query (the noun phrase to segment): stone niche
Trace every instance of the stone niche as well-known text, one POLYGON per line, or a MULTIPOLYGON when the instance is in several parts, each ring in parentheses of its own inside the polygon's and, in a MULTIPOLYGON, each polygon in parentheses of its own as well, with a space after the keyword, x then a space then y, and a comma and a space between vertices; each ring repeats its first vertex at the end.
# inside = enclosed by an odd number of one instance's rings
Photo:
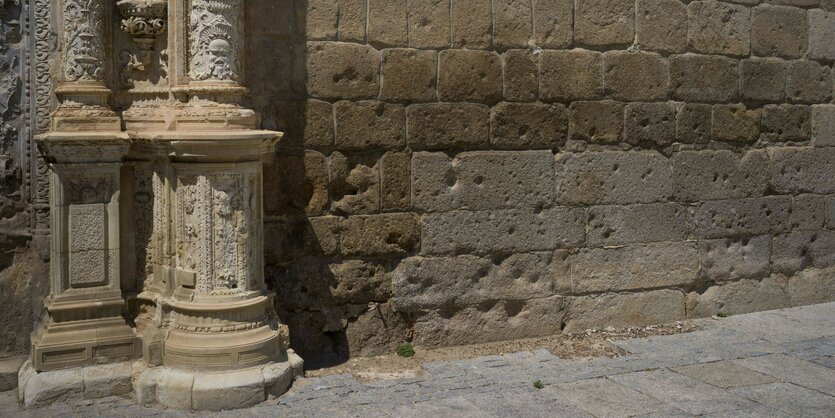
POLYGON ((60 57, 52 74, 58 103, 48 131, 36 138, 50 170, 51 251, 50 292, 42 325, 32 336, 32 356, 20 372, 20 398, 29 407, 55 401, 56 389, 67 396, 105 396, 134 391, 139 404, 211 411, 249 406, 283 393, 302 372, 302 360, 289 349, 289 332, 276 315, 272 295, 264 286, 263 235, 263 164, 270 159, 282 133, 260 130, 258 114, 243 107, 243 0, 56 0, 47 4, 57 19, 60 57))

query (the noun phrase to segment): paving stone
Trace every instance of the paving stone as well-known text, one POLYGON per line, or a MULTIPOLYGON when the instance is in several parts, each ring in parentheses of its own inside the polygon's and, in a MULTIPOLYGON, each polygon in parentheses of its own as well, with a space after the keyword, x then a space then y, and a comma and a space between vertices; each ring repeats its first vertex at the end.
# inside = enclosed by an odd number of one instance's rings
POLYGON ((771 355, 737 360, 735 363, 751 369, 809 389, 832 395, 835 394, 835 371, 809 362, 781 354, 771 355))
POLYGON ((734 389, 734 393, 783 412, 795 416, 820 417, 829 417, 835 408, 835 398, 798 386, 787 383, 774 383, 770 384, 734 389))
POLYGON ((577 407, 596 417, 609 417, 632 416, 651 413, 668 411, 674 409, 669 405, 665 404, 658 400, 622 385, 606 378, 583 380, 571 383, 558 384, 548 389, 554 396, 572 403, 577 407))
POLYGON ((611 379, 626 386, 663 401, 686 412, 696 415, 739 409, 754 406, 752 402, 740 397, 735 396, 715 387, 667 370, 659 370, 618 375, 609 377, 611 379))
POLYGON ((591 416, 569 404, 562 399, 547 398, 535 389, 531 388, 526 390, 517 389, 500 393, 483 393, 466 395, 465 399, 471 401, 487 414, 499 417, 505 416, 524 417, 539 417, 543 418, 557 415, 563 417, 589 417, 591 416))
POLYGON ((778 380, 770 376, 757 372, 727 361, 691 365, 672 368, 673 371, 693 378, 720 388, 727 389, 739 387, 758 385, 777 382, 778 380))

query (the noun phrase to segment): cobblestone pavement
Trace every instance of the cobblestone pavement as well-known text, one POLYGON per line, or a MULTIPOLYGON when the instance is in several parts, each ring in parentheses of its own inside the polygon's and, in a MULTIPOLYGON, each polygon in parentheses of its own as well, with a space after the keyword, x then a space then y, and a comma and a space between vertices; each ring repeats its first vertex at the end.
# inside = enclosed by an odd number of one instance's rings
MULTIPOLYGON (((287 394, 277 400, 249 409, 199 415, 221 417, 502 417, 610 417, 621 416, 794 417, 835 416, 835 303, 825 304, 701 321, 702 330, 690 333, 615 342, 630 354, 621 357, 576 361, 560 359, 543 350, 424 364, 425 374, 420 377, 360 383, 349 375, 303 379, 287 394), (545 386, 541 389, 536 389, 532 383, 538 380, 545 386)), ((110 398, 60 405, 34 410, 20 410, 11 392, 0 394, 0 416, 21 417, 46 417, 50 416, 181 417, 198 415, 190 412, 158 410, 134 406, 130 399, 110 398)))

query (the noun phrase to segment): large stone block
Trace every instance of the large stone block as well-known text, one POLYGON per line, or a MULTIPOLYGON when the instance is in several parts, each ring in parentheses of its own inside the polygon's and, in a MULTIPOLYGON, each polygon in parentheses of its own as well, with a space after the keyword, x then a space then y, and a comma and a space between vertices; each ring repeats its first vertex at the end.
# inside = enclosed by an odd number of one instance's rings
POLYGON ((441 48, 446 48, 450 46, 450 0, 412 0, 407 2, 408 8, 408 24, 409 46, 416 48, 432 49, 441 48))
POLYGON ((831 176, 835 171, 835 148, 831 147, 815 148, 806 147, 800 148, 778 148, 770 150, 772 161, 772 188, 779 193, 801 193, 805 192, 823 194, 835 193, 835 176, 831 176))
POLYGON ((599 144, 615 144, 621 141, 623 130, 625 103, 610 101, 585 102, 575 101, 570 104, 569 138, 573 140, 586 141, 599 144))
POLYGON ((826 227, 830 229, 835 229, 835 195, 831 195, 826 197, 826 227))
POLYGON ((742 98, 757 102, 778 102, 784 100, 786 75, 785 70, 785 62, 779 59, 745 59, 740 62, 740 91, 742 98))
POLYGON ((486 151, 461 153, 453 158, 443 153, 416 153, 413 158, 412 183, 413 203, 416 209, 429 212, 446 211, 458 209, 479 210, 510 208, 527 208, 534 209, 550 206, 554 198, 554 187, 555 179, 553 157, 550 151, 530 151, 510 152, 486 151))
POLYGON ((502 49, 526 47, 531 39, 533 34, 532 7, 531 0, 493 0, 493 13, 494 19, 493 26, 493 46, 498 49, 502 49))
POLYGON ((820 103, 828 101, 832 96, 833 92, 830 88, 832 81, 831 68, 813 61, 797 60, 787 62, 786 73, 786 96, 790 101, 802 103, 820 103))
POLYGON ((312 97, 336 99, 363 98, 376 98, 379 90, 379 77, 380 53, 368 45, 361 45, 326 42, 309 42, 306 61, 307 91, 312 97))
POLYGON ((571 0, 533 0, 533 16, 534 38, 536 45, 542 48, 554 49, 567 48, 571 46, 573 41, 573 32, 574 2, 571 0))
POLYGON ((817 105, 812 107, 812 120, 811 124, 812 132, 812 143, 817 147, 830 147, 835 146, 835 105, 817 105))
POLYGON ((835 42, 831 42, 835 35, 835 13, 831 10, 828 12, 821 10, 812 10, 808 12, 809 32, 809 41, 807 58, 818 60, 831 61, 835 60, 835 42))
POLYGON ((385 211, 390 210, 408 210, 411 206, 411 154, 404 152, 388 152, 381 159, 381 169, 380 173, 381 181, 381 209, 385 211))
POLYGON ((567 310, 563 332, 579 332, 587 329, 611 326, 617 327, 638 326, 673 322, 685 318, 685 294, 678 290, 656 290, 638 293, 606 294, 600 295, 572 297, 567 299, 567 310))
POLYGON ((438 95, 441 100, 448 101, 464 101, 495 102, 500 100, 502 96, 502 66, 501 57, 494 52, 470 50, 447 50, 440 53, 439 80, 438 95))
POLYGON ((524 301, 503 300, 461 308, 443 308, 429 311, 419 316, 414 323, 414 343, 426 347, 449 346, 489 342, 494 341, 553 335, 559 333, 564 314, 563 307, 563 298, 558 295, 549 298, 524 301), (483 331, 490 328, 490 332, 483 331))
POLYGON ((328 187, 328 173, 327 160, 323 154, 312 150, 303 152, 286 152, 278 153, 274 162, 264 167, 264 209, 266 214, 283 216, 305 214, 314 216, 324 213, 329 206, 328 187))
POLYGON ((443 307, 474 305, 490 301, 507 300, 527 300, 535 298, 546 298, 552 296, 558 274, 568 275, 568 266, 561 257, 555 255, 551 252, 539 252, 530 254, 514 254, 504 258, 482 258, 468 255, 445 258, 412 257, 400 262, 392 274, 394 294, 393 304, 396 310, 402 312, 414 312, 424 309, 431 309, 443 307))
POLYGON ((474 148, 487 146, 489 142, 489 129, 490 109, 487 105, 466 103, 434 103, 413 105, 407 107, 408 131, 408 145, 414 149, 474 148))
POLYGON ((491 114, 491 144, 500 148, 556 148, 562 146, 566 141, 568 126, 568 117, 566 108, 562 104, 520 103, 504 102, 493 107, 491 114))
POLYGON ((687 211, 684 206, 674 203, 653 203, 622 206, 597 206, 589 209, 588 220, 587 245, 592 246, 605 246, 638 243, 669 241, 681 241, 687 238, 690 231, 690 227, 687 221, 687 211))
POLYGON ((719 141, 741 143, 754 143, 759 137, 759 131, 762 114, 761 109, 749 109, 744 105, 714 105, 712 109, 712 136, 713 140, 719 141))
POLYGON ((339 238, 339 223, 341 218, 333 216, 325 216, 323 217, 297 218, 272 218, 264 223, 264 257, 267 264, 275 264, 284 263, 311 256, 334 256, 338 254, 339 238))
POLYGON ((804 142, 810 140, 811 128, 811 110, 810 106, 782 104, 780 105, 765 105, 763 113, 761 131, 761 139, 766 141, 775 142, 804 142))
POLYGON ((626 105, 624 124, 624 141, 633 145, 649 144, 662 146, 672 144, 676 138, 676 105, 666 102, 656 103, 630 103, 626 105))
POLYGON ((336 40, 337 36, 339 15, 339 4, 338 0, 322 0, 324 1, 307 2, 306 9, 306 22, 305 33, 308 40, 336 40))
POLYGON ((407 18, 408 10, 405 2, 398 0, 367 0, 368 6, 367 38, 369 43, 380 46, 408 46, 408 31, 407 18))
POLYGON ((803 56, 806 50, 808 29, 806 11, 802 9, 790 7, 762 5, 753 9, 751 25, 752 52, 758 56, 775 56, 785 58, 799 58, 803 56))
POLYGON ((21 368, 28 358, 28 356, 14 356, 0 359, 0 392, 4 392, 12 390, 18 387, 18 375, 21 368))
POLYGON ((650 203, 668 200, 672 193, 673 178, 668 159, 656 151, 642 151, 640 152, 602 152, 568 153, 557 154, 556 159, 557 187, 557 202, 572 205, 650 203))
POLYGON ((359 101, 355 102, 342 100, 334 104, 336 119, 336 144, 339 149, 400 148, 405 147, 405 111, 404 106, 376 101, 359 101))
POLYGON ((579 49, 573 50, 550 50, 542 51, 540 55, 540 95, 543 100, 552 100, 567 101, 597 99, 603 95, 603 66, 602 55, 596 52, 579 49))
POLYGON ((791 229, 795 231, 817 231, 825 228, 826 214, 826 196, 810 194, 792 196, 791 229))
POLYGON ((410 101, 419 102, 436 100, 436 87, 437 55, 434 51, 427 51, 411 49, 385 49, 382 54, 382 77, 380 95, 381 100, 396 101, 410 101))
POLYGON ((792 306, 815 304, 835 301, 835 273, 835 268, 830 268, 826 269, 807 269, 791 277, 788 284, 788 290, 792 306))
POLYGON ((790 276, 810 267, 821 268, 835 267, 835 231, 800 231, 774 237, 773 264, 775 271, 790 276))
POLYGON ((689 19, 688 32, 688 45, 692 51, 709 54, 719 54, 735 56, 747 56, 750 52, 750 29, 751 13, 749 8, 743 6, 713 1, 695 1, 688 4, 688 15, 689 19))
POLYGON ((338 263, 328 263, 327 268, 328 275, 324 277, 328 282, 333 301, 336 305, 351 304, 367 304, 371 302, 380 302, 387 301, 392 295, 392 276, 386 261, 344 260, 338 263))
POLYGON ((712 106, 705 104, 683 104, 678 109, 676 116, 676 138, 679 142, 686 143, 695 143, 700 144, 707 143, 711 140, 712 120, 712 106))
POLYGON ((402 314, 394 311, 390 302, 388 303, 375 303, 365 309, 355 317, 350 318, 345 329, 345 337, 348 347, 350 356, 365 357, 392 354, 403 340, 403 336, 409 333, 410 324, 402 314))
POLYGON ((772 244, 771 236, 765 235, 752 238, 735 239, 704 240, 699 242, 699 256, 701 268, 700 277, 712 282, 731 281, 742 279, 760 279, 766 277, 770 274, 770 268, 772 244))
POLYGON ((403 255, 419 251, 421 236, 417 215, 410 213, 394 213, 363 216, 352 216, 344 219, 341 223, 341 253, 346 257, 365 256, 403 255))
POLYGON ((706 238, 718 238, 775 234, 788 231, 791 225, 790 218, 791 198, 787 196, 769 196, 765 197, 715 201, 706 202, 693 209, 692 217, 693 221, 693 233, 699 237, 706 238))
POLYGON ((453 46, 457 48, 484 49, 488 48, 491 44, 492 26, 492 0, 457 0, 451 2, 451 9, 452 21, 451 26, 453 46))
POLYGON ((338 26, 338 36, 340 41, 345 42, 355 42, 364 43, 366 40, 367 16, 367 0, 338 0, 339 17, 338 26))
POLYGON ((655 53, 651 53, 624 51, 610 51, 603 55, 605 68, 604 79, 606 94, 616 100, 631 101, 646 101, 666 99, 668 90, 669 70, 666 59, 655 53))
POLYGON ((687 48, 687 6, 679 0, 638 0, 636 18, 637 44, 641 49, 671 53, 682 52, 687 48))
POLYGON ((685 151, 674 153, 671 160, 674 186, 674 197, 675 201, 691 202, 763 196, 768 190, 770 183, 770 162, 768 154, 762 150, 752 150, 740 154, 727 150, 704 150, 702 151, 685 151))
POLYGON ((507 254, 521 252, 552 250, 558 248, 576 247, 582 243, 585 236, 585 213, 583 209, 556 207, 535 213, 527 209, 516 209, 472 212, 468 211, 457 211, 424 215, 422 223, 422 253, 428 255, 489 254, 500 253, 507 254))
POLYGON ((285 134, 282 140, 282 145, 301 145, 308 148, 324 148, 333 146, 334 140, 334 118, 332 105, 324 101, 312 99, 304 102, 277 103, 275 119, 277 129, 285 134))
POLYGON ((739 81, 738 64, 736 60, 726 57, 685 54, 670 57, 670 66, 671 90, 674 97, 684 101, 707 102, 724 102, 732 100, 737 97, 739 81))
POLYGON ((775 278, 768 277, 760 281, 748 279, 709 287, 702 294, 692 293, 688 295, 688 316, 695 318, 712 316, 720 312, 734 315, 773 309, 780 309, 790 306, 790 299, 784 284, 779 283, 775 278))
POLYGON ((622 47, 632 45, 634 38, 635 2, 627 0, 582 0, 576 2, 574 22, 574 37, 577 44, 582 46, 605 47, 622 47))
POLYGON ((380 165, 376 156, 363 154, 351 154, 347 155, 339 152, 334 152, 330 158, 330 169, 329 188, 331 199, 331 210, 338 214, 367 214, 379 212, 380 207, 380 165))
POLYGON ((571 258, 573 293, 600 293, 614 291, 633 290, 681 286, 685 287, 697 281, 699 268, 699 257, 694 243, 683 242, 622 246, 606 248, 583 249, 571 258))
POLYGON ((503 72, 504 90, 504 96, 506 100, 517 101, 535 101, 539 96, 539 78, 538 59, 531 50, 524 49, 522 50, 510 50, 504 53, 504 68, 503 72))

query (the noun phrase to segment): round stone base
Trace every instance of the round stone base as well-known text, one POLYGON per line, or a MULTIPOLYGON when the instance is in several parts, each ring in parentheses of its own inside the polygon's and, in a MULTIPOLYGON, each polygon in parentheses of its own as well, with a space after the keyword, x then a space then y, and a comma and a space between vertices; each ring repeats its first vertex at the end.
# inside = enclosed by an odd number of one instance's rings
POLYGON ((264 365, 237 370, 218 372, 196 372, 179 370, 167 367, 156 367, 145 370, 134 383, 137 402, 143 406, 161 405, 169 408, 204 411, 214 411, 250 407, 265 401, 269 396, 279 396, 289 389, 294 379, 301 376, 303 372, 303 360, 291 350, 287 350, 287 361, 269 363, 264 365))

